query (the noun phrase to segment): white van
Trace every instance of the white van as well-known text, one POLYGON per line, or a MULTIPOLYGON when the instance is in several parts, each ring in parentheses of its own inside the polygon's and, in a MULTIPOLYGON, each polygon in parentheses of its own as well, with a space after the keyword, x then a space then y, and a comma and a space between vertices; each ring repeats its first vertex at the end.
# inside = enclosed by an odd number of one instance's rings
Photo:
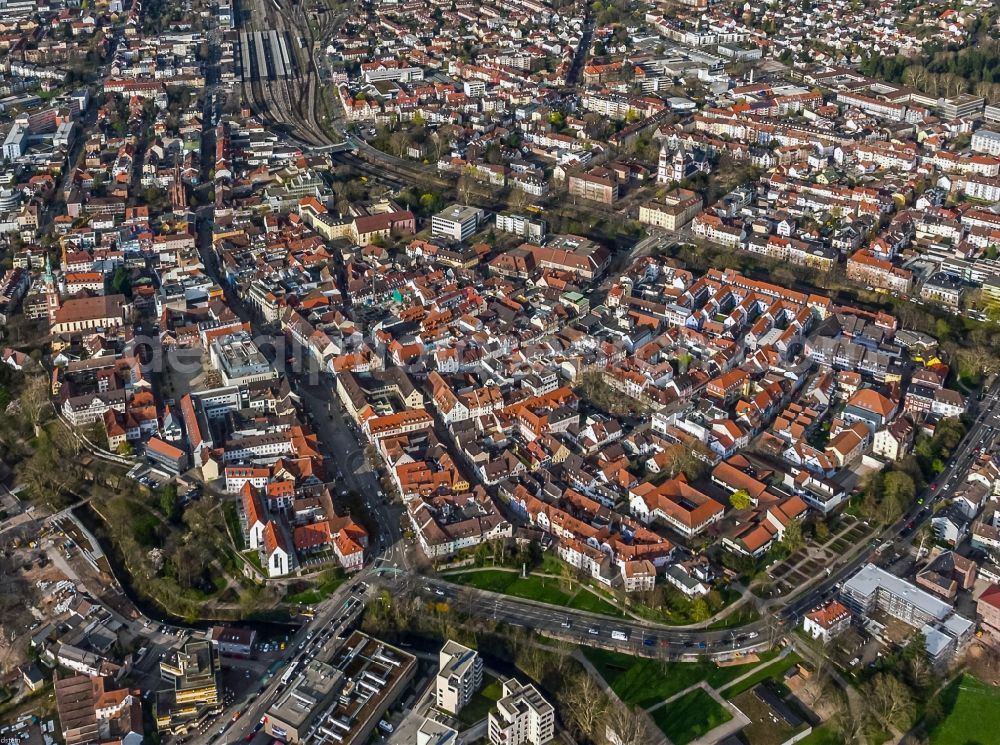
POLYGON ((628 641, 628 636, 626 632, 616 630, 612 631, 611 635, 613 639, 623 641, 628 641))

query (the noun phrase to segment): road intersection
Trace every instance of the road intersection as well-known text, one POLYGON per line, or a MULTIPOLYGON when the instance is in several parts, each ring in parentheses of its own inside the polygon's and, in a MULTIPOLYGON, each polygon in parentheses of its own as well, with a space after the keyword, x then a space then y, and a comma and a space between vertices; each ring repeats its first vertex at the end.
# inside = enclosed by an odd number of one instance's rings
MULTIPOLYGON (((354 425, 344 411, 335 392, 335 380, 317 369, 294 348, 293 369, 284 371, 304 407, 326 453, 337 467, 340 486, 359 494, 378 530, 365 569, 317 606, 315 616, 292 637, 285 655, 288 664, 302 664, 304 659, 321 651, 344 627, 361 610, 364 597, 350 590, 362 583, 369 598, 381 587, 393 593, 417 593, 431 600, 443 600, 462 605, 461 611, 574 643, 673 659, 690 659, 707 656, 720 660, 769 648, 811 608, 835 594, 839 584, 872 558, 875 548, 886 542, 903 549, 919 525, 931 517, 931 503, 946 499, 963 480, 983 441, 1000 431, 1000 409, 996 408, 1000 380, 985 392, 986 404, 978 413, 967 434, 934 485, 895 524, 882 531, 877 538, 847 554, 842 561, 789 596, 761 603, 761 619, 733 629, 683 628, 633 619, 620 619, 460 586, 439 577, 418 575, 407 563, 405 542, 399 524, 404 510, 386 499, 354 425)), ((256 725, 283 685, 278 674, 272 679, 225 710, 222 721, 229 722, 235 712, 241 714, 219 739, 230 742, 253 734, 256 725)), ((255 321, 236 297, 230 306, 256 326, 255 321)), ((197 745, 213 741, 216 728, 191 739, 197 745)), ((214 256, 205 255, 207 268, 215 268, 214 256)), ((274 361, 281 367, 281 354, 274 361)))

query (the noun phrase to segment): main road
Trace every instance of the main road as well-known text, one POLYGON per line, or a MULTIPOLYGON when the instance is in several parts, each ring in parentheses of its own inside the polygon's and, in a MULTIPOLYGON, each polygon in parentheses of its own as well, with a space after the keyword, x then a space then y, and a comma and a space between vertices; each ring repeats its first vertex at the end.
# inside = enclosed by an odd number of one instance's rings
MULTIPOLYGON (((316 614, 292 639, 285 656, 290 662, 333 641, 333 635, 347 623, 345 604, 352 604, 352 615, 360 610, 362 597, 350 590, 360 582, 384 587, 395 593, 418 593, 430 600, 447 600, 461 612, 531 629, 548 636, 578 643, 607 646, 621 650, 675 658, 703 655, 727 657, 769 647, 809 609, 835 593, 838 585, 871 558, 874 547, 886 541, 902 547, 922 523, 931 517, 930 505, 914 504, 904 516, 865 547, 797 594, 765 604, 763 618, 735 629, 680 628, 628 618, 619 619, 515 598, 456 585, 441 578, 419 576, 406 563, 405 548, 399 525, 403 510, 382 497, 376 472, 366 458, 362 441, 339 403, 332 377, 318 371, 308 359, 292 355, 302 363, 285 372, 305 408, 329 459, 337 466, 339 480, 332 487, 352 490, 360 495, 378 529, 365 569, 317 608, 316 614)), ((924 492, 924 499, 936 501, 950 497, 974 461, 977 448, 1000 428, 1000 411, 996 410, 1000 379, 985 393, 986 402, 936 483, 937 489, 924 492)), ((230 706, 220 720, 226 722, 237 710, 242 714, 225 734, 225 740, 248 736, 282 685, 279 676, 230 706)), ((199 246, 206 269, 224 287, 211 246, 210 207, 199 216, 199 246)), ((251 323, 258 337, 270 333, 227 288, 230 308, 251 323)), ((209 742, 219 731, 216 726, 191 740, 198 745, 209 742)), ((285 355, 277 355, 275 361, 280 367, 285 355)))
MULTIPOLYGON (((346 415, 335 393, 333 377, 321 372, 307 360, 286 373, 309 414, 328 456, 335 462, 346 487, 360 494, 380 532, 370 549, 371 562, 365 573, 397 591, 420 592, 430 597, 475 598, 466 609, 473 614, 522 625, 553 636, 607 644, 625 648, 642 647, 669 648, 676 654, 710 651, 719 654, 731 654, 773 642, 777 629, 799 620, 802 614, 832 594, 838 585, 871 558, 875 547, 887 541, 900 546, 932 515, 931 505, 915 504, 894 524, 886 529, 866 547, 797 594, 766 604, 763 619, 732 629, 681 628, 627 618, 615 619, 578 610, 567 609, 459 586, 442 579, 418 576, 408 567, 399 524, 404 510, 383 499, 376 473, 366 458, 356 428, 346 415), (611 631, 620 631, 627 639, 611 638, 611 631)), ((936 482, 937 490, 926 489, 920 502, 945 500, 957 489, 975 458, 975 451, 987 437, 1000 430, 1000 411, 997 407, 1000 378, 984 394, 985 403, 936 482)), ((255 333, 264 333, 239 298, 230 297, 230 305, 240 316, 254 324, 255 333)), ((218 281, 214 253, 209 250, 202 252, 206 266, 218 281)), ((320 625, 322 616, 318 615, 308 626, 320 625)), ((276 360, 279 365, 284 360, 280 354, 276 360)))

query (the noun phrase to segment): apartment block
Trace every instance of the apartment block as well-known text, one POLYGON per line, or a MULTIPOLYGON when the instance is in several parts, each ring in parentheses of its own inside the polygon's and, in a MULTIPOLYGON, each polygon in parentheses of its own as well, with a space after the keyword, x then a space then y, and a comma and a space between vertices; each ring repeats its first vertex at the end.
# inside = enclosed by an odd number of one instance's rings
POLYGON ((489 713, 489 740, 492 745, 543 745, 554 739, 554 707, 542 697, 538 690, 532 684, 524 685, 512 677, 502 683, 503 696, 497 703, 497 711, 489 713))
POLYGON ((935 664, 945 664, 970 640, 975 629, 973 622, 955 612, 952 605, 928 593, 909 582, 885 571, 872 564, 867 564, 843 584, 840 594, 841 603, 855 614, 879 622, 880 615, 889 616, 921 631, 925 639, 928 658, 935 664))
POLYGON ((618 199, 619 193, 618 184, 613 173, 604 167, 597 167, 585 173, 579 173, 571 175, 568 180, 568 190, 570 195, 604 204, 611 204, 618 199))
POLYGON ((477 652, 456 642, 449 640, 440 651, 439 656, 440 667, 436 680, 436 698, 438 708, 453 714, 458 714, 472 698, 482 685, 483 663, 477 652))

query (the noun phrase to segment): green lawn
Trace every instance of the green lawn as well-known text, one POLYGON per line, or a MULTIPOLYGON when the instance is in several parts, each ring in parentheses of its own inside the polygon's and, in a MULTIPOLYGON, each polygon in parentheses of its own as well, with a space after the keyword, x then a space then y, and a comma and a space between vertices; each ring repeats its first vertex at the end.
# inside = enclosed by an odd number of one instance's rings
POLYGON ((250 561, 257 569, 259 571, 263 573, 263 568, 260 556, 258 550, 242 551, 242 555, 250 561))
POLYGON ((285 602, 292 604, 311 605, 317 604, 331 595, 344 581, 344 579, 339 578, 326 581, 317 586, 295 594, 285 596, 285 602))
POLYGON ((446 580, 479 589, 547 603, 563 607, 569 607, 604 614, 620 616, 620 612, 611 604, 583 589, 566 591, 564 582, 554 578, 531 575, 522 579, 519 573, 499 570, 480 570, 443 575, 446 580))
POLYGON ((505 593, 507 589, 519 575, 515 572, 509 572, 498 570, 485 570, 481 571, 462 572, 443 575, 445 580, 473 587, 483 590, 501 593, 505 593))
POLYGON ((943 720, 930 732, 930 745, 988 745, 996 742, 1000 728, 1000 688, 988 685, 969 675, 962 675, 950 684, 941 694, 943 709, 946 714, 943 720))
POLYGON ((720 725, 732 719, 732 715, 703 689, 698 688, 653 712, 653 720, 675 745, 686 745, 720 725))
POLYGON ((585 589, 580 589, 569 603, 569 607, 579 610, 602 614, 612 616, 623 616, 622 611, 610 602, 585 589))
POLYGON ((815 729, 805 738, 799 741, 799 745, 844 745, 842 738, 829 726, 824 725, 815 729))
POLYGON ((729 700, 752 688, 764 680, 771 679, 781 682, 784 673, 800 662, 801 658, 793 652, 787 656, 769 664, 763 665, 745 679, 725 690, 722 694, 729 700))
POLYGON ((760 619, 760 614, 755 608, 744 606, 730 613, 725 617, 710 624, 707 629, 725 629, 734 628, 749 624, 760 619))
POLYGON ((505 593, 513 596, 547 603, 564 607, 568 605, 571 598, 570 594, 561 589, 561 584, 559 580, 531 575, 525 578, 515 575, 516 579, 506 588, 505 593))
POLYGON ((489 711, 502 696, 502 686, 498 680, 484 674, 482 687, 460 712, 457 719, 469 727, 485 718, 489 711))
MULTIPOLYGON (((748 672, 753 666, 737 665, 722 667, 710 662, 668 662, 636 657, 594 648, 583 648, 583 652, 604 678, 621 700, 628 704, 647 708, 703 680, 715 689, 748 672)), ((765 653, 760 657, 764 662, 773 659, 775 653, 765 653)))

